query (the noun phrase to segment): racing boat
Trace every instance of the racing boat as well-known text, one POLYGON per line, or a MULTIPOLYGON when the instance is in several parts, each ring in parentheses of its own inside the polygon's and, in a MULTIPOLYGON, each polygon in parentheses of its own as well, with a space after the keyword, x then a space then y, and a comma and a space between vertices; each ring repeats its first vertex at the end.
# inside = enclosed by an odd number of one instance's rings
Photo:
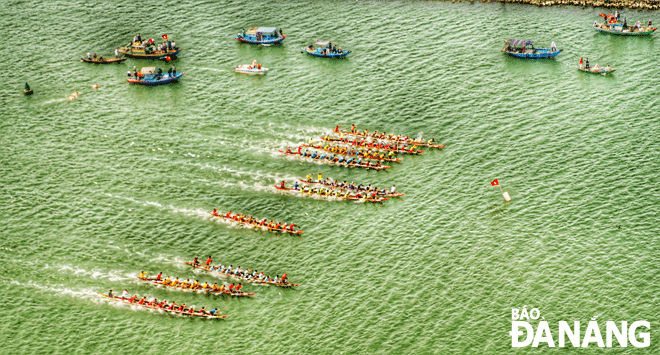
POLYGON ((364 139, 360 141, 356 139, 352 140, 340 138, 331 138, 327 135, 319 138, 325 141, 330 142, 334 142, 338 144, 351 145, 355 146, 359 148, 373 149, 397 153, 416 155, 420 154, 424 152, 423 150, 416 150, 415 143, 409 148, 411 149, 406 149, 408 145, 404 143, 400 149, 397 143, 388 144, 376 143, 367 143, 364 139))
POLYGON ((379 155, 375 153, 370 154, 367 152, 363 152, 358 149, 358 151, 353 150, 349 151, 348 148, 332 147, 328 146, 324 148, 322 145, 318 145, 302 144, 303 147, 311 148, 325 151, 330 153, 357 157, 365 159, 380 160, 390 162, 398 162, 402 160, 402 158, 395 157, 393 158, 387 157, 383 154, 379 155))
POLYGON ((212 266, 208 266, 200 263, 195 265, 192 261, 185 261, 183 262, 195 268, 207 271, 208 272, 218 274, 219 276, 223 276, 236 279, 242 281, 253 283, 272 285, 287 288, 298 286, 301 284, 296 283, 296 284, 285 282, 273 282, 269 277, 269 282, 264 279, 256 278, 249 278, 241 275, 237 275, 233 273, 226 272, 226 270, 220 270, 220 267, 211 265, 212 266))
MULTIPOLYGON (((357 192, 361 192, 365 193, 376 192, 378 196, 399 197, 406 195, 403 193, 392 192, 386 189, 365 190, 357 187, 359 186, 345 185, 341 185, 336 182, 322 181, 305 180, 299 178, 298 180, 305 183, 310 184, 315 184, 327 186, 334 190, 350 191, 357 192)), ((362 187, 362 184, 358 185, 362 187)))
POLYGON ((302 234, 305 232, 301 230, 297 230, 281 227, 278 228, 272 227, 266 224, 260 224, 260 221, 252 217, 245 217, 248 219, 239 219, 235 217, 240 215, 238 214, 229 217, 225 214, 218 213, 217 209, 209 213, 214 217, 227 220, 245 225, 251 226, 257 228, 265 228, 270 231, 280 232, 292 234, 302 234))
POLYGON ((320 161, 329 163, 335 165, 343 166, 348 167, 356 167, 368 169, 380 170, 389 169, 391 166, 384 166, 377 163, 373 164, 370 162, 361 163, 353 162, 340 162, 337 158, 331 159, 327 156, 322 159, 321 156, 312 157, 314 155, 305 155, 304 157, 302 153, 295 152, 288 149, 287 151, 279 150, 278 151, 283 154, 303 158, 314 161, 320 161))
POLYGON ((216 289, 212 287, 203 288, 191 289, 189 285, 187 287, 183 282, 179 282, 175 285, 168 283, 167 284, 162 280, 156 280, 151 278, 143 277, 138 277, 140 280, 154 284, 178 289, 182 290, 186 290, 197 291, 198 293, 219 294, 235 297, 247 297, 252 296, 256 293, 250 293, 241 291, 237 292, 233 291, 230 291, 223 286, 216 289))
POLYGON ((341 130, 338 129, 342 126, 338 124, 333 131, 336 134, 367 138, 372 138, 381 141, 389 141, 398 143, 413 144, 421 147, 436 148, 440 149, 446 147, 445 145, 435 144, 434 139, 430 139, 426 142, 422 139, 419 140, 411 139, 407 136, 403 137, 400 135, 388 135, 383 132, 380 133, 376 131, 372 132, 365 130, 362 132, 356 130, 355 126, 352 127, 353 131, 341 130))
POLYGON ((112 297, 106 294, 98 293, 101 296, 105 298, 110 299, 114 301, 128 304, 142 308, 156 310, 173 314, 178 314, 186 316, 206 318, 209 319, 219 319, 226 318, 228 315, 214 315, 207 313, 194 312, 190 312, 191 309, 187 309, 179 311, 177 310, 172 310, 162 307, 154 306, 149 306, 146 304, 140 304, 136 302, 132 302, 128 299, 122 297, 116 296, 112 297))
POLYGON ((311 195, 322 197, 328 199, 332 198, 340 200, 349 200, 365 202, 384 202, 390 198, 384 197, 368 197, 368 192, 363 194, 359 192, 353 195, 350 194, 350 191, 345 193, 341 194, 337 191, 333 191, 332 189, 320 189, 320 190, 313 188, 307 190, 305 186, 299 189, 283 187, 283 186, 274 185, 275 188, 281 191, 297 194, 308 195, 313 196, 311 195))

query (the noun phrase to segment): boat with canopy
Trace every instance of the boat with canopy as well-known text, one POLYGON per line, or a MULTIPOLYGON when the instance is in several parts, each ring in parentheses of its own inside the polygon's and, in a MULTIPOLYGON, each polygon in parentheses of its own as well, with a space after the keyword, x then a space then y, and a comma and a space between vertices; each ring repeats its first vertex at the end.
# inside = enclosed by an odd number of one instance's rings
POLYGON ((246 31, 244 30, 240 33, 235 36, 235 39, 239 41, 244 43, 255 44, 268 45, 281 43, 286 37, 282 33, 281 28, 279 34, 276 27, 251 27, 246 31))
POLYGON ((335 46, 333 47, 331 42, 327 41, 317 40, 315 43, 317 47, 314 47, 314 45, 310 45, 301 49, 306 53, 312 56, 325 58, 329 58, 336 59, 345 58, 352 51, 345 51, 340 47, 335 46))
POLYGON ((513 57, 529 59, 536 59, 553 58, 560 54, 564 49, 548 48, 535 48, 533 45, 533 41, 525 40, 510 39, 505 42, 506 46, 501 51, 513 57))

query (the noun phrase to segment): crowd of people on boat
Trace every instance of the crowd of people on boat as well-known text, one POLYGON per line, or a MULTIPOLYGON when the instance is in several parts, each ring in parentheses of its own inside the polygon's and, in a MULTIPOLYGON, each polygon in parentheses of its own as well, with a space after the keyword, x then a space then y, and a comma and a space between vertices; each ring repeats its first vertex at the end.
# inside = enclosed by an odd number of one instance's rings
POLYGON ((295 223, 288 224, 271 220, 270 221, 265 218, 258 220, 254 217, 238 213, 232 215, 232 211, 227 212, 224 216, 218 213, 218 209, 214 209, 211 214, 216 217, 229 219, 235 221, 246 224, 252 225, 258 227, 264 227, 270 230, 275 231, 295 232, 298 229, 295 229, 296 225, 295 223))
POLYGON ((177 47, 175 42, 168 40, 157 45, 153 39, 145 39, 144 41, 139 33, 133 39, 129 47, 140 46, 144 47, 145 54, 164 54, 176 51, 180 49, 177 47))
POLYGON ((208 312, 205 306, 196 311, 194 306, 189 307, 184 303, 179 305, 175 302, 168 302, 167 300, 159 301, 156 297, 148 301, 146 296, 141 297, 137 294, 131 296, 126 288, 120 296, 115 296, 112 289, 108 292, 107 296, 113 299, 123 300, 128 303, 141 306, 146 308, 157 309, 169 312, 189 315, 206 316, 219 316, 220 312, 216 307, 208 312))
MULTIPOLYGON (((601 24, 596 21, 594 23, 594 27, 599 28, 606 30, 613 31, 624 31, 630 28, 627 23, 625 16, 621 22, 621 14, 619 11, 615 11, 614 15, 613 13, 607 14, 601 13, 600 16, 604 18, 604 22, 601 24), (620 30, 616 27, 621 26, 620 30)), ((652 28, 653 24, 651 18, 648 21, 648 27, 645 29, 642 24, 641 21, 637 21, 632 28, 631 32, 643 32, 652 28)))
POLYGON ((341 125, 336 126, 333 130, 334 133, 339 134, 342 139, 347 135, 359 136, 360 137, 391 141, 402 143, 415 144, 423 146, 436 147, 445 147, 436 145, 436 142, 434 138, 431 138, 425 141, 422 137, 419 140, 410 138, 408 135, 404 136, 375 131, 371 132, 367 129, 363 131, 359 131, 356 126, 352 123, 350 131, 344 131, 340 130, 341 125))
POLYGON ((308 47, 309 52, 314 52, 318 51, 319 53, 320 54, 325 55, 338 54, 342 54, 344 53, 341 47, 333 46, 331 42, 328 42, 327 46, 315 49, 315 48, 311 43, 308 47))
MULTIPOLYGON (((146 75, 151 75, 154 80, 158 81, 164 78, 162 69, 159 66, 155 73, 143 73, 140 71, 138 71, 135 65, 132 72, 130 71, 127 72, 127 76, 130 78, 135 78, 135 80, 142 80, 149 77, 146 75)), ((177 73, 175 65, 172 65, 172 67, 168 69, 168 75, 165 79, 175 78, 177 73)))
POLYGON ((291 147, 287 147, 284 153, 288 155, 299 155, 302 157, 310 158, 315 160, 331 162, 335 164, 354 167, 358 167, 370 169, 370 168, 374 169, 387 168, 378 162, 372 163, 369 161, 362 162, 362 157, 349 157, 330 155, 327 153, 319 153, 315 151, 309 152, 306 150, 301 152, 302 146, 299 146, 297 152, 292 150, 291 147))
POLYGON ((354 191, 346 189, 336 188, 323 188, 311 187, 305 184, 299 184, 297 180, 292 188, 285 187, 286 181, 280 181, 280 189, 293 191, 312 195, 316 195, 324 197, 333 197, 341 199, 354 200, 363 200, 373 202, 380 202, 388 199, 379 197, 379 191, 354 191))
POLYGON ((328 186, 332 189, 350 190, 360 192, 370 193, 374 192, 380 195, 397 195, 396 186, 393 184, 390 190, 377 188, 371 184, 367 185, 360 183, 356 185, 354 182, 348 183, 346 181, 340 182, 333 180, 329 177, 324 180, 322 175, 320 172, 318 175, 318 180, 312 180, 312 174, 307 174, 304 182, 309 183, 321 184, 327 186, 328 186))
POLYGON ((399 161, 402 159, 395 157, 396 153, 394 151, 390 151, 387 155, 383 152, 378 152, 375 150, 364 150, 352 148, 335 146, 330 146, 328 143, 324 146, 320 145, 314 145, 311 138, 309 144, 305 146, 315 149, 322 150, 331 153, 343 155, 354 156, 360 158, 376 160, 391 161, 399 161))
POLYGON ((590 65, 589 60, 587 57, 583 62, 583 58, 580 58, 579 64, 579 68, 582 69, 593 71, 601 71, 603 70, 607 72, 611 70, 611 68, 608 64, 606 67, 601 67, 597 62, 593 68, 590 65))
MULTIPOLYGON (((227 276, 241 278, 249 282, 267 283, 271 284, 286 285, 290 285, 288 282, 287 274, 285 274, 281 277, 278 275, 274 278, 267 275, 262 271, 244 269, 239 266, 235 269, 232 264, 228 266, 222 265, 212 265, 211 255, 210 255, 205 264, 207 271, 214 271, 227 276)), ((193 267, 202 267, 197 257, 194 257, 192 264, 193 267)))

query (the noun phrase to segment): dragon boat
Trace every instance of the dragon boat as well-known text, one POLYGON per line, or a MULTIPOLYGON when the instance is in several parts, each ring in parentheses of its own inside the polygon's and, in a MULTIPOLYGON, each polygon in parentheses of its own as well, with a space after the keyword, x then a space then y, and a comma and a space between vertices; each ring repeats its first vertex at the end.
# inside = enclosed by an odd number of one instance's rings
POLYGON ((120 63, 126 60, 127 59, 126 57, 116 58, 105 58, 101 57, 93 58, 83 58, 85 57, 81 58, 81 61, 89 63, 102 64, 120 63))
POLYGON ((244 30, 240 33, 235 36, 235 39, 241 42, 245 43, 261 45, 267 45, 278 44, 282 42, 287 36, 282 35, 281 29, 279 35, 276 28, 272 27, 251 27, 246 31, 244 30))
POLYGON ((378 196, 399 197, 406 195, 403 193, 391 192, 386 189, 382 189, 370 190, 360 189, 356 186, 346 185, 338 185, 336 182, 308 180, 300 179, 299 177, 298 181, 310 184, 314 184, 326 186, 334 190, 348 191, 366 193, 376 192, 378 196))
POLYGON ((348 148, 332 147, 324 147, 321 145, 316 146, 309 144, 302 144, 301 146, 314 149, 325 151, 330 153, 361 158, 366 159, 378 160, 390 162, 398 162, 403 159, 398 157, 392 158, 386 157, 382 153, 380 157, 378 154, 370 154, 359 151, 357 153, 355 150, 349 151, 348 148))
POLYGON ((316 40, 316 44, 318 47, 311 45, 302 48, 303 52, 309 55, 317 57, 325 58, 338 59, 345 58, 352 51, 343 51, 341 47, 337 48, 332 48, 331 42, 327 41, 316 40))
POLYGON ((155 67, 142 67, 137 77, 131 76, 127 77, 127 82, 133 84, 143 85, 150 86, 155 86, 178 82, 178 81, 186 72, 178 73, 167 73, 159 74, 155 72, 155 67))
POLYGON ((576 68, 580 71, 588 73, 597 74, 606 74, 614 72, 617 68, 612 68, 608 66, 604 67, 601 67, 597 65, 596 66, 589 68, 587 68, 583 66, 579 66, 576 68))
POLYGON ((305 232, 301 230, 295 230, 282 227, 278 228, 272 227, 265 224, 262 224, 257 220, 252 217, 249 217, 245 220, 241 220, 233 218, 238 215, 237 213, 235 216, 229 217, 220 213, 218 213, 217 209, 209 213, 214 217, 230 221, 257 228, 266 229, 269 231, 280 232, 299 235, 305 232))
POLYGON ((372 138, 381 141, 388 141, 398 143, 411 144, 416 145, 421 147, 436 148, 440 149, 446 147, 446 145, 436 144, 434 143, 434 139, 430 139, 426 142, 422 139, 419 140, 411 139, 407 136, 403 137, 400 135, 387 135, 385 132, 379 133, 376 131, 370 133, 366 130, 362 132, 357 131, 353 125, 352 130, 353 131, 341 130, 338 129, 342 126, 338 124, 333 131, 336 134, 367 138, 372 138))
POLYGON ((333 191, 332 189, 326 190, 326 194, 323 195, 324 189, 318 190, 314 188, 307 190, 305 186, 299 189, 292 188, 288 188, 281 185, 274 185, 275 188, 281 191, 297 194, 308 195, 312 196, 313 195, 323 197, 328 199, 333 198, 340 200, 350 200, 355 201, 370 202, 374 203, 379 202, 384 202, 390 198, 384 197, 369 197, 366 193, 363 195, 359 192, 354 195, 350 195, 350 191, 346 192, 343 196, 337 191, 333 191))
POLYGON ((190 285, 186 286, 183 282, 177 282, 176 286, 169 282, 165 284, 165 280, 157 280, 152 278, 142 277, 137 277, 142 281, 166 287, 169 287, 181 290, 186 290, 195 291, 199 293, 216 294, 220 294, 235 297, 249 297, 254 295, 255 293, 251 293, 240 291, 237 292, 226 289, 224 285, 218 288, 210 287, 203 288, 201 287, 194 289, 190 288, 190 285))
MULTIPOLYGON (((188 261, 183 262, 191 266, 196 269, 200 269, 208 272, 218 274, 218 275, 243 281, 251 283, 260 284, 272 285, 287 288, 298 286, 301 285, 297 283, 295 284, 287 282, 275 282, 271 280, 266 281, 265 279, 255 278, 249 278, 241 275, 237 275, 233 273, 229 273, 224 270, 220 270, 219 266, 209 266, 202 264, 194 264, 194 262, 188 261)), ((283 276, 286 277, 286 274, 283 276)))
POLYGON ((538 59, 553 58, 560 54, 564 49, 548 48, 534 48, 533 41, 510 39, 505 42, 506 46, 501 51, 512 57, 528 59, 538 59))
POLYGON ((155 305, 150 306, 146 304, 139 304, 138 302, 132 301, 129 299, 118 296, 110 296, 106 294, 98 293, 102 297, 118 302, 124 303, 142 308, 160 311, 169 313, 173 314, 177 314, 187 316, 204 318, 209 319, 222 319, 227 317, 227 315, 215 315, 204 312, 194 311, 194 308, 192 308, 181 310, 168 309, 164 307, 159 307, 155 305))
POLYGON ((320 137, 323 140, 329 142, 334 142, 338 144, 350 145, 355 146, 359 148, 373 149, 392 152, 405 154, 416 155, 422 154, 425 150, 415 150, 415 145, 411 146, 410 149, 406 149, 406 144, 403 145, 402 148, 398 148, 398 144, 395 143, 393 147, 391 144, 368 143, 365 141, 357 141, 357 139, 352 140, 339 138, 332 138, 328 136, 320 137))
POLYGON ((133 41, 125 46, 118 48, 118 53, 124 54, 126 57, 142 59, 152 59, 175 60, 182 49, 178 47, 173 46, 170 41, 165 42, 159 46, 163 49, 160 49, 155 43, 153 39, 150 39, 142 41, 133 41))
POLYGON ((320 156, 314 158, 310 156, 305 156, 301 153, 295 152, 289 150, 285 151, 281 150, 277 150, 282 154, 287 155, 294 156, 302 158, 307 158, 312 161, 316 161, 327 162, 336 165, 348 167, 355 167, 369 169, 380 170, 389 169, 391 166, 385 166, 378 163, 372 165, 371 162, 361 163, 353 162, 349 163, 345 162, 340 162, 335 158, 331 160, 327 157, 323 159, 320 158, 320 156))

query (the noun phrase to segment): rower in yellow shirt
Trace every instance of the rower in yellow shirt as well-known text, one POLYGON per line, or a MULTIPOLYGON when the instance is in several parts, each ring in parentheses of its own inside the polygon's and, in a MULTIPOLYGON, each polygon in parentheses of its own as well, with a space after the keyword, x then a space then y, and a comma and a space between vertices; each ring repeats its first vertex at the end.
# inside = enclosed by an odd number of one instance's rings
POLYGON ((139 274, 138 278, 141 279, 145 279, 147 274, 149 273, 144 271, 143 271, 139 274))

